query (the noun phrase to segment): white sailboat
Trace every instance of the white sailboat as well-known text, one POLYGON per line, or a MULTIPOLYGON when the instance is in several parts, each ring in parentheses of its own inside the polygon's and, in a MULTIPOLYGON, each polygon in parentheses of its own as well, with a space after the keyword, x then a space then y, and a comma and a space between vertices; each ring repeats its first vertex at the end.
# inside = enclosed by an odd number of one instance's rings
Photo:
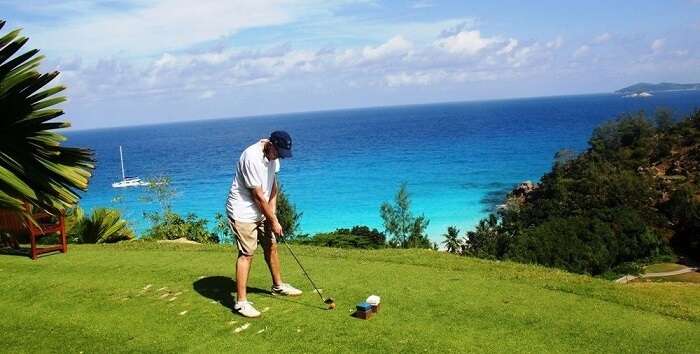
POLYGON ((145 186, 149 184, 148 182, 143 182, 140 178, 136 177, 127 177, 125 174, 123 156, 122 148, 121 144, 119 148, 120 152, 121 168, 122 176, 122 180, 117 182, 112 183, 112 188, 123 188, 132 187, 145 186))

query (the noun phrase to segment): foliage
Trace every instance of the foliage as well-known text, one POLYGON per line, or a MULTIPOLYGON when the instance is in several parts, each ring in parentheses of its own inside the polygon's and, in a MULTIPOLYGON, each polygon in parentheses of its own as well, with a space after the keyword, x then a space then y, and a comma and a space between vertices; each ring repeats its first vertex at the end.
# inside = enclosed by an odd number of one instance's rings
POLYGON ((675 122, 667 110, 658 110, 653 124, 643 113, 623 116, 619 120, 604 123, 593 131, 587 150, 579 155, 564 151, 557 153, 552 170, 543 176, 536 188, 525 196, 510 196, 506 208, 480 221, 475 230, 467 232, 463 254, 486 258, 507 259, 558 267, 574 272, 594 274, 609 274, 630 269, 629 264, 637 264, 669 254, 668 240, 677 252, 700 258, 700 231, 700 195, 697 184, 700 177, 700 112, 696 112, 685 119, 675 122))
POLYGON ((220 243, 219 236, 215 233, 209 231, 207 227, 208 220, 198 217, 192 213, 187 214, 184 218, 175 212, 169 211, 162 213, 148 213, 144 216, 150 221, 151 226, 146 232, 143 237, 144 239, 163 240, 171 240, 183 238, 201 243, 220 243))
POLYGON ((672 246, 682 254, 687 255, 696 259, 700 259, 700 201, 694 196, 699 194, 691 186, 686 185, 673 192, 667 202, 662 204, 662 208, 669 217, 670 221, 674 226, 675 235, 672 240, 672 246))
POLYGON ((135 233, 129 226, 126 220, 123 219, 120 212, 116 209, 100 208, 94 210, 89 216, 85 216, 81 208, 77 207, 72 210, 67 219, 71 221, 67 225, 68 235, 71 241, 78 243, 113 243, 126 240, 130 240, 135 238, 135 233))
POLYGON ((346 248, 352 248, 373 249, 386 247, 386 238, 384 234, 375 229, 371 229, 366 226, 354 226, 350 229, 344 228, 337 229, 333 232, 316 234, 312 237, 304 238, 298 238, 294 241, 304 244, 329 247, 346 248))
POLYGON ((194 213, 188 213, 184 217, 172 210, 172 199, 178 194, 171 184, 171 180, 169 176, 162 176, 153 178, 147 180, 147 194, 142 198, 144 202, 154 203, 158 203, 160 210, 155 212, 144 212, 144 217, 150 222, 151 226, 143 236, 144 239, 161 240, 173 240, 182 238, 201 243, 220 243, 220 238, 217 232, 222 232, 219 219, 213 233, 207 227, 208 221, 195 215, 194 213))
POLYGON ((171 178, 168 176, 158 176, 146 180, 146 193, 142 198, 145 202, 152 203, 158 203, 163 213, 170 212, 172 209, 172 200, 177 194, 177 192, 171 183, 171 178))
MULTIPOLYGON (((32 50, 16 55, 27 42, 28 38, 20 36, 20 30, 14 30, 0 37, 0 105, 2 112, 0 119, 0 208, 16 210, 31 218, 24 206, 25 202, 40 209, 55 213, 76 205, 79 199, 78 190, 86 191, 94 166, 92 151, 85 149, 60 146, 67 139, 54 131, 71 126, 67 121, 51 121, 63 114, 63 110, 53 107, 67 99, 55 95, 64 90, 65 86, 44 87, 59 75, 57 71, 41 74, 38 70, 44 56, 37 56, 38 50, 32 50)), ((0 30, 6 22, 0 20, 0 30)))
POLYGON ((408 248, 428 248, 437 250, 437 244, 430 241, 426 231, 429 221, 425 216, 421 215, 421 216, 415 218, 411 226, 411 231, 407 240, 406 245, 401 247, 408 248))
POLYGON ((462 252, 463 245, 459 237, 460 230, 453 226, 449 226, 446 233, 442 236, 446 239, 442 242, 446 249, 448 253, 454 253, 458 254, 462 252))
POLYGON ((276 214, 284 232, 285 239, 293 239, 298 236, 299 226, 301 218, 303 213, 297 211, 296 207, 289 199, 282 186, 277 179, 277 189, 276 214))
POLYGON ((384 202, 380 207, 380 215, 383 219, 386 232, 393 237, 388 241, 392 247, 411 248, 433 248, 435 247, 424 233, 430 221, 425 216, 415 217, 412 214, 410 208, 410 196, 407 189, 406 183, 402 183, 395 197, 394 204, 384 202))
POLYGON ((217 235, 221 243, 232 243, 234 239, 234 235, 229 224, 228 217, 220 213, 215 213, 215 219, 216 225, 215 225, 213 233, 217 235))
POLYGON ((509 246, 509 239, 502 226, 498 224, 498 220, 496 216, 492 214, 485 219, 480 220, 474 231, 467 231, 463 246, 462 254, 483 258, 488 258, 503 259, 509 246))

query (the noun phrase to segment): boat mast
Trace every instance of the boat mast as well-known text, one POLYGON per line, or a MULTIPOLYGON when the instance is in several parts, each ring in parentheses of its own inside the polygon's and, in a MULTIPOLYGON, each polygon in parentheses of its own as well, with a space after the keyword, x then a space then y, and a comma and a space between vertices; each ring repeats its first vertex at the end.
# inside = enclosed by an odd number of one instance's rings
POLYGON ((125 179, 125 175, 123 159, 122 147, 121 145, 119 146, 120 154, 121 167, 123 182, 125 179))

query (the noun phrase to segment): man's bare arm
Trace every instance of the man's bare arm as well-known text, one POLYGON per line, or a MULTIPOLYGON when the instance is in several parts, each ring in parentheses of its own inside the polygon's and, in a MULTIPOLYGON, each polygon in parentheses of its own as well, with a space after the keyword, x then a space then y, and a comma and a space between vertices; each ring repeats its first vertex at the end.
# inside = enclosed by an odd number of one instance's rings
POLYGON ((258 187, 251 189, 251 191, 253 197, 260 209, 263 214, 272 227, 272 231, 277 235, 283 235, 283 231, 276 216, 274 211, 265 197, 261 187, 258 187))
POLYGON ((277 190, 278 192, 277 183, 277 179, 273 180, 273 184, 269 201, 269 204, 272 210, 272 213, 276 215, 276 210, 277 190))

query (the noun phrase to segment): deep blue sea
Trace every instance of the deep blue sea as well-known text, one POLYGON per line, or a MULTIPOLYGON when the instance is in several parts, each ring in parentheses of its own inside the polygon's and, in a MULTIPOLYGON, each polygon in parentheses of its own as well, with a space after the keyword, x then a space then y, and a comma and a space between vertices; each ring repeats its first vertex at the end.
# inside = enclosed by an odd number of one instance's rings
POLYGON ((391 201, 401 183, 406 181, 412 201, 412 211, 430 218, 428 232, 433 240, 440 240, 448 225, 455 225, 464 231, 473 227, 503 196, 513 185, 525 180, 536 180, 551 167, 554 154, 563 147, 579 151, 585 149, 592 130, 601 122, 612 119, 625 112, 645 111, 651 113, 658 107, 669 107, 679 116, 700 107, 700 91, 659 93, 650 98, 626 98, 611 94, 518 99, 345 110, 237 118, 121 128, 67 132, 69 146, 89 147, 95 151, 98 166, 80 205, 88 210, 100 206, 119 207, 137 230, 142 231, 147 227, 142 212, 156 208, 142 200, 143 189, 113 189, 111 183, 121 178, 118 146, 123 145, 127 174, 145 178, 164 175, 170 176, 177 194, 173 202, 175 210, 182 213, 193 212, 212 221, 216 212, 224 212, 224 204, 234 172, 235 164, 242 150, 275 130, 287 130, 294 139, 294 158, 282 161, 280 179, 291 200, 303 214, 301 225, 302 232, 312 233, 359 225, 383 228, 378 208, 383 201, 391 201))

